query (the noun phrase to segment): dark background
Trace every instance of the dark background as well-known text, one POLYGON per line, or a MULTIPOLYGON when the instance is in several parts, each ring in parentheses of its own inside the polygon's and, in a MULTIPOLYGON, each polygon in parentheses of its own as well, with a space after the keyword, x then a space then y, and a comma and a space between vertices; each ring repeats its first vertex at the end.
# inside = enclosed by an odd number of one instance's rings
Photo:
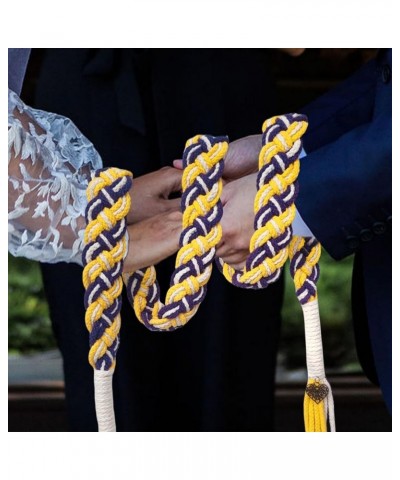
MULTIPOLYGON (((362 374, 356 356, 351 322, 350 293, 352 257, 340 262, 334 262, 324 253, 321 263, 321 277, 318 285, 320 302, 326 366, 335 392, 337 422, 348 431, 391 431, 391 419, 386 413, 378 390, 368 382, 362 374), (357 400, 363 398, 364 411, 358 411, 357 400)), ((271 50, 267 53, 271 58, 277 86, 277 105, 281 106, 277 114, 294 111, 330 89, 375 55, 377 49, 307 49, 301 57, 293 58, 277 50, 271 50)), ((9 256, 9 353, 13 355, 34 354, 55 348, 45 299, 41 284, 40 271, 37 264, 24 259, 16 259, 9 256)), ((282 333, 278 363, 277 411, 276 430, 285 431, 302 430, 302 419, 298 417, 299 406, 304 392, 303 382, 296 380, 296 371, 304 369, 304 334, 301 311, 294 293, 291 279, 286 275, 286 285, 282 333)), ((9 390, 9 431, 44 431, 60 431, 66 428, 64 415, 63 386, 62 382, 40 382, 12 385, 9 390)), ((33 49, 22 96, 27 104, 31 103, 43 54, 43 49, 33 49)))

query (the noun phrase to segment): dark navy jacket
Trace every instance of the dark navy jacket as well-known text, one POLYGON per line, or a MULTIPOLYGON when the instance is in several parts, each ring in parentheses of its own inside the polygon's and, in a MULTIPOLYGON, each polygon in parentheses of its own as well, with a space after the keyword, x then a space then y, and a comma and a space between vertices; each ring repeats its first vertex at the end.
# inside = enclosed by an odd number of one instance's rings
POLYGON ((378 379, 387 405, 391 411, 391 366, 392 362, 391 309, 391 211, 392 185, 391 168, 392 146, 392 88, 391 75, 392 53, 390 48, 379 52, 376 58, 339 86, 302 110, 309 118, 309 128, 305 136, 304 146, 308 156, 302 160, 300 179, 300 189, 297 206, 303 218, 314 234, 333 258, 341 259, 355 252, 352 299, 356 341, 361 363, 371 380, 378 379))

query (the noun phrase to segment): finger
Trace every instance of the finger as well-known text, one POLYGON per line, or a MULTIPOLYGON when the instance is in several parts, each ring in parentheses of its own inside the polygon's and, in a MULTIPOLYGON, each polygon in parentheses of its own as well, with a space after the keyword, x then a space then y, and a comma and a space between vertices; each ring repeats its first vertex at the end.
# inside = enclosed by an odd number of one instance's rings
POLYGON ((229 263, 230 266, 236 270, 244 270, 245 266, 245 262, 244 261, 239 263, 235 263, 233 262, 229 263))
POLYGON ((225 246, 227 245, 223 243, 222 244, 218 244, 218 245, 216 248, 216 255, 221 258, 223 258, 229 255, 229 247, 225 246))
POLYGON ((178 212, 158 215, 129 226, 128 225, 129 239, 128 253, 124 262, 123 272, 132 272, 158 263, 162 260, 175 253, 179 247, 179 239, 181 231, 181 221, 182 215, 178 212))
POLYGON ((230 264, 240 264, 246 261, 249 254, 249 249, 234 250, 227 245, 223 245, 222 247, 216 249, 216 255, 226 262, 230 264))
POLYGON ((163 201, 164 209, 163 211, 166 213, 177 211, 181 212, 181 199, 179 198, 173 198, 175 199, 171 199, 165 200, 163 201))
POLYGON ((233 268, 241 270, 245 267, 245 263, 247 258, 247 255, 241 254, 242 255, 234 254, 236 255, 231 255, 220 257, 223 261, 233 268))
POLYGON ((229 190, 228 188, 224 188, 223 190, 222 188, 221 199, 222 206, 225 206, 226 204, 229 200, 229 190))
POLYGON ((175 159, 177 160, 173 160, 173 166, 178 169, 182 170, 183 168, 183 161, 180 159, 175 159))
POLYGON ((164 189, 166 199, 171 193, 176 192, 180 192, 182 189, 182 171, 176 168, 170 167, 166 167, 164 173, 165 178, 164 189))

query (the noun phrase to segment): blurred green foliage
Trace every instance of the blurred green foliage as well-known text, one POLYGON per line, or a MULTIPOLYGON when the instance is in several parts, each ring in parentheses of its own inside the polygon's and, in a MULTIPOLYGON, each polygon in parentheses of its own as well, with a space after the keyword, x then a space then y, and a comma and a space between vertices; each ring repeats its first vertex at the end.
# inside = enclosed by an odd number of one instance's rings
POLYGON ((44 295, 40 270, 38 263, 21 258, 16 258, 10 255, 8 256, 8 284, 9 348, 9 353, 26 353, 53 348, 55 343, 51 328, 47 303, 44 295))
MULTIPOLYGON (((55 341, 52 332, 48 309, 42 286, 42 282, 39 264, 25 259, 9 256, 9 352, 25 353, 49 349, 55 347, 55 341)), ((321 274, 318 287, 326 368, 337 368, 358 369, 351 322, 351 307, 350 303, 352 258, 339 262, 334 261, 324 252, 321 259, 321 274)), ((293 283, 287 268, 285 274, 285 298, 283 312, 283 322, 280 348, 281 358, 285 367, 289 369, 304 368, 305 360, 304 330, 302 312, 294 292, 293 283)))

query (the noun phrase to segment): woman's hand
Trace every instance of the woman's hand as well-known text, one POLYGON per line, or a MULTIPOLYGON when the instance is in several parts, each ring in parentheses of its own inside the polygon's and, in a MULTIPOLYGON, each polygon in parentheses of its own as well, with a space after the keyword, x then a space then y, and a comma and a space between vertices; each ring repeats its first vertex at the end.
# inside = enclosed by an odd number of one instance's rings
POLYGON ((127 220, 128 224, 136 223, 162 213, 166 213, 179 210, 180 206, 180 198, 168 199, 172 192, 181 192, 181 183, 182 171, 172 167, 165 167, 150 173, 133 179, 133 185, 130 192, 131 198, 131 210, 128 215, 127 220))
POLYGON ((179 247, 179 239, 182 228, 182 216, 180 212, 176 211, 157 215, 128 226, 129 241, 127 257, 124 262, 124 272, 129 273, 158 263, 176 252, 179 247))
POLYGON ((150 173, 133 179, 133 185, 130 192, 132 205, 127 218, 129 239, 128 253, 124 263, 124 273, 132 272, 158 263, 176 252, 179 247, 179 239, 182 228, 182 216, 180 212, 180 198, 171 199, 167 198, 173 193, 181 191, 181 183, 182 171, 171 167, 165 167, 150 173))

